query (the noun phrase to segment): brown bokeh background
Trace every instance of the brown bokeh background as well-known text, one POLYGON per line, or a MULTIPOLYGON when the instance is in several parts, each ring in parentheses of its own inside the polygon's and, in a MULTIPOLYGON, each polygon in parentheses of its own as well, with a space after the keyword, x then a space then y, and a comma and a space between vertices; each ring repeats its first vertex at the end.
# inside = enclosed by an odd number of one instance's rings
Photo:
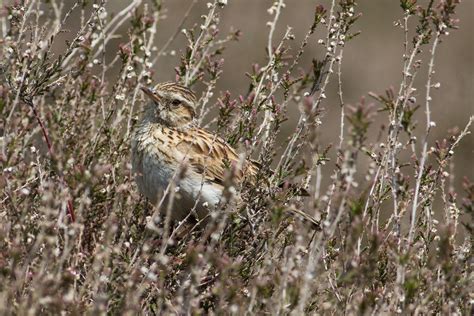
MULTIPOLYGON (((354 31, 360 30, 361 34, 347 44, 344 52, 342 81, 345 103, 355 104, 370 91, 382 93, 389 87, 394 87, 397 91, 401 78, 402 68, 403 32, 399 27, 394 27, 394 22, 402 18, 403 13, 398 0, 360 0, 356 12, 362 12, 362 16, 353 28, 354 31)), ((431 143, 446 136, 448 129, 455 127, 463 128, 474 111, 472 103, 474 98, 474 44, 472 32, 474 31, 474 1, 466 0, 459 5, 457 12, 460 21, 458 30, 452 30, 439 47, 435 62, 435 72, 433 82, 441 82, 441 88, 432 92, 432 119, 437 124, 430 137, 431 143)), ((230 44, 224 53, 225 63, 223 75, 217 86, 218 91, 229 90, 234 97, 246 93, 249 81, 244 72, 250 70, 253 63, 264 64, 269 27, 265 24, 273 18, 267 11, 273 2, 269 0, 229 0, 221 15, 220 34, 225 34, 232 28, 242 30, 242 36, 239 42, 230 44)), ((282 11, 273 43, 277 44, 287 26, 292 26, 296 39, 292 42, 293 52, 297 48, 312 22, 314 9, 317 4, 322 4, 326 8, 330 8, 330 0, 285 0, 286 8, 282 11)), ((323 105, 325 112, 320 131, 320 141, 323 146, 338 142, 340 110, 336 92, 337 87, 334 76, 326 94, 328 98, 323 105)), ((164 0, 166 17, 158 26, 155 43, 158 49, 174 34, 192 0, 164 0)), ((473 137, 469 135, 461 143, 454 157, 455 188, 460 189, 461 178, 466 175, 472 179, 474 174, 472 166, 473 154, 473 137)), ((169 48, 177 52, 175 56, 163 56, 156 65, 154 79, 158 81, 173 80, 175 76, 174 68, 179 64, 179 57, 186 45, 184 37, 181 33, 169 48)), ((312 38, 300 63, 301 68, 310 69, 312 57, 321 58, 325 49, 316 41, 325 36, 325 30, 321 27, 312 38)), ((424 96, 427 68, 425 63, 414 85, 418 90, 417 102, 422 105, 416 117, 419 123, 418 133, 424 131, 425 122, 424 105, 424 96)), ((194 7, 184 27, 189 28, 200 23, 200 17, 207 12, 206 1, 199 1, 194 7)), ((281 136, 283 139, 292 132, 299 114, 298 109, 294 107, 289 110, 290 119, 286 124, 281 136)), ((108 1, 107 8, 109 14, 117 13, 129 4, 129 0, 108 1)), ((122 39, 116 39, 110 43, 111 48, 108 52, 115 52, 122 39)), ((376 127, 383 123, 387 123, 387 118, 382 115, 376 127)), ((119 31, 126 37, 127 24, 119 31)), ((411 25, 412 32, 417 19, 413 17, 411 25)), ((430 47, 424 46, 425 56, 430 47)), ((417 1, 421 4, 425 4, 429 1, 417 1)))
MULTIPOLYGON (((397 90, 401 79, 403 46, 403 30, 394 26, 394 22, 401 18, 403 13, 398 0, 361 0, 357 10, 363 14, 353 29, 362 31, 360 35, 347 44, 345 49, 343 63, 343 88, 345 101, 350 105, 357 102, 370 91, 382 93, 386 89, 392 86, 397 90)), ((452 31, 439 47, 435 62, 435 75, 433 81, 441 83, 441 88, 432 92, 432 118, 437 124, 431 136, 432 141, 445 137, 448 129, 457 126, 461 128, 467 123, 469 116, 474 114, 473 102, 474 96, 474 1, 463 1, 458 8, 457 13, 460 20, 459 29, 452 31)), ((248 80, 243 73, 251 68, 252 63, 265 64, 265 50, 269 30, 265 23, 272 19, 267 10, 273 1, 255 0, 229 0, 223 11, 220 30, 224 33, 233 27, 242 31, 241 41, 230 44, 224 55, 225 61, 224 72, 218 84, 218 90, 228 90, 235 96, 245 93, 248 86, 248 80)), ((296 38, 292 44, 296 50, 312 22, 315 5, 323 4, 326 8, 330 8, 330 1, 300 0, 286 0, 286 8, 282 11, 274 42, 278 42, 287 26, 292 26, 296 38)), ((337 98, 335 80, 328 90, 328 99, 323 105, 326 110, 320 135, 322 144, 337 143, 340 111, 337 98)), ((191 0, 169 0, 165 2, 168 17, 157 31, 157 44, 164 43, 175 30, 191 0)), ((469 135, 462 141, 454 159, 457 178, 455 182, 459 185, 461 176, 473 177, 473 137, 469 135)), ((321 57, 324 52, 324 48, 316 43, 319 38, 324 38, 324 30, 320 29, 314 36, 303 57, 300 66, 309 68, 313 57, 321 57)), ((173 69, 179 62, 178 57, 163 57, 156 68, 156 80, 171 80, 175 77, 173 69)), ((418 102, 423 105, 418 112, 419 132, 425 127, 424 96, 427 69, 425 64, 416 81, 418 92, 418 102)), ((201 1, 195 7, 187 23, 187 27, 199 22, 199 17, 206 12, 205 1, 201 1)), ((296 108, 289 113, 291 119, 287 123, 288 128, 286 132, 290 133, 299 114, 296 108)), ((184 36, 180 36, 172 46, 178 52, 184 49, 184 36)), ((416 21, 412 19, 412 31, 416 21)), ((425 52, 430 49, 426 45, 425 52)), ((419 0, 420 4, 427 3, 419 0)))

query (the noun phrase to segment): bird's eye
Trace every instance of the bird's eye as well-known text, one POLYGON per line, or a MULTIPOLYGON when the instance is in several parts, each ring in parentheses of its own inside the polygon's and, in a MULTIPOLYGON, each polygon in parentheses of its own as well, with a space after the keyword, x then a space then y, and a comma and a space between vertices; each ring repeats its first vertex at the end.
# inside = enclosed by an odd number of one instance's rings
POLYGON ((175 100, 172 100, 172 105, 177 106, 181 104, 181 101, 177 99, 173 99, 175 100))

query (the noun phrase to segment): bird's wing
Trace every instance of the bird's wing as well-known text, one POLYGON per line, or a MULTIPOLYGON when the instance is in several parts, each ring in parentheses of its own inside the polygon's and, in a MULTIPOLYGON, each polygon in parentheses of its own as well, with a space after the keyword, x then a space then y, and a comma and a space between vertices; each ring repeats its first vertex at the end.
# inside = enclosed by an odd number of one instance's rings
POLYGON ((186 139, 177 145, 182 152, 187 152, 188 161, 191 168, 197 173, 203 175, 205 180, 218 184, 223 185, 225 180, 226 174, 231 176, 234 182, 240 183, 246 179, 252 181, 258 170, 257 165, 246 159, 242 160, 233 148, 221 138, 202 129, 195 128, 191 133, 187 133, 186 139))

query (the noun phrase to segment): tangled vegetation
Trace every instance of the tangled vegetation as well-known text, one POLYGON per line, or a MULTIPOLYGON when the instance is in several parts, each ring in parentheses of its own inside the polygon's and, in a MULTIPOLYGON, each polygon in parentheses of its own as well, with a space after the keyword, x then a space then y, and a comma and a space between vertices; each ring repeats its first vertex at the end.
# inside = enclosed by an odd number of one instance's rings
POLYGON ((223 34, 219 29, 221 12, 227 8, 227 0, 210 1, 201 24, 187 27, 186 19, 197 0, 190 1, 179 30, 165 43, 155 43, 155 35, 164 19, 166 2, 135 0, 113 15, 105 9, 106 1, 76 0, 69 5, 57 0, 19 0, 7 2, 0 17, 1 30, 0 71, 1 194, 0 213, 0 310, 2 314, 74 313, 217 314, 393 314, 470 314, 472 310, 472 261, 474 184, 465 178, 465 192, 454 192, 451 184, 452 158, 460 141, 469 133, 472 117, 462 129, 453 129, 440 141, 429 136, 435 125, 431 118, 432 89, 441 88, 433 77, 436 55, 447 34, 456 30, 456 0, 427 1, 420 6, 415 0, 400 0, 400 20, 395 23, 404 36, 400 86, 381 93, 371 93, 353 106, 345 102, 341 77, 345 47, 357 39, 358 6, 354 0, 331 0, 329 6, 315 5, 313 22, 304 38, 296 39, 290 26, 278 40, 274 34, 281 13, 291 0, 279 0, 269 5, 268 43, 260 43, 267 53, 265 65, 248 65, 248 89, 243 93, 215 90, 222 73, 226 46, 239 39, 240 31, 223 34), (220 206, 205 227, 186 222, 169 224, 158 210, 165 205, 154 206, 139 195, 130 170, 130 137, 145 102, 139 86, 154 83, 154 66, 160 57, 170 53, 170 44, 181 35, 188 40, 176 63, 176 80, 199 91, 198 123, 219 133, 243 155, 254 158, 260 165, 257 185, 236 188, 241 197, 238 202, 220 206), (339 144, 322 144, 318 137, 324 124, 323 109, 329 82, 336 82, 340 116, 339 144), (307 66, 300 62, 308 46, 317 44, 326 54, 307 66), (424 96, 415 93, 415 78, 425 65, 428 72, 424 96), (121 46, 109 45, 121 27, 129 26, 121 46), (78 32, 72 34, 63 28, 72 17, 81 19, 78 32), (296 126, 285 125, 291 108, 300 110, 296 126), (52 52, 64 32, 70 35, 60 54, 52 52), (321 181, 322 169, 333 174, 327 188, 321 181), (291 136, 283 142, 279 136, 282 129, 292 128, 291 136), (413 120, 415 111, 425 112, 425 122, 413 120), (378 119, 376 141, 368 135, 378 119), (299 195, 294 186, 306 189, 308 196, 299 195), (300 41, 298 50, 290 50, 290 42, 300 41), (315 30, 324 30, 325 37, 317 38, 315 30), (337 160, 329 160, 329 152, 336 152, 337 160), (441 212, 442 221, 435 220, 435 211, 441 212))

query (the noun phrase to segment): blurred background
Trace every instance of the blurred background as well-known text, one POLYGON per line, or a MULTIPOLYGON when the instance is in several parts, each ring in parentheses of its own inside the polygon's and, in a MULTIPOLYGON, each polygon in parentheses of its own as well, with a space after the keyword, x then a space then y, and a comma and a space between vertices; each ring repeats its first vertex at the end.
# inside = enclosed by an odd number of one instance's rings
MULTIPOLYGON (((355 104, 369 92, 384 93, 385 89, 392 87, 398 90, 402 71, 403 31, 393 23, 402 18, 403 13, 398 0, 360 0, 357 12, 364 14, 352 29, 362 33, 347 44, 344 52, 342 84, 346 104, 355 104)), ((474 111, 473 105, 474 93, 474 37, 474 0, 461 2, 458 8, 459 30, 454 30, 439 46, 435 61, 434 83, 440 82, 441 88, 432 92, 432 120, 436 122, 430 138, 432 146, 435 139, 444 139, 449 129, 456 127, 463 128, 474 111)), ((233 29, 242 30, 241 41, 230 43, 224 53, 224 71, 216 89, 220 91, 230 90, 233 98, 246 93, 249 82, 245 72, 250 70, 253 63, 264 64, 269 27, 265 24, 273 18, 267 11, 274 1, 260 0, 229 0, 221 15, 220 31, 223 36, 233 29)), ((291 26, 296 37, 292 44, 295 52, 312 22, 315 6, 320 3, 329 10, 330 0, 286 0, 274 37, 274 44, 278 43, 287 26, 291 26)), ((325 111, 320 130, 320 140, 323 147, 331 143, 338 144, 340 111, 335 79, 326 92, 327 100, 323 104, 325 111)), ((175 33, 192 0, 164 0, 165 16, 159 25, 155 42, 158 50, 175 33)), ((461 143, 454 158, 455 187, 460 190, 461 177, 465 175, 472 179, 474 174, 473 161, 473 137, 469 135, 461 143)), ((180 33, 169 49, 177 52, 174 56, 169 55, 161 57, 155 68, 154 81, 175 80, 174 68, 179 65, 179 58, 186 46, 184 35, 180 33)), ((325 28, 320 28, 312 37, 299 66, 309 71, 312 58, 321 58, 324 54, 324 47, 317 44, 317 40, 325 37, 325 28)), ((418 133, 423 132, 425 127, 424 96, 427 68, 425 63, 418 76, 414 86, 418 89, 418 103, 423 105, 417 113, 418 133)), ((189 28, 200 24, 202 15, 207 13, 206 1, 198 1, 191 12, 183 28, 189 28)), ((282 140, 292 132, 300 112, 296 107, 288 109, 290 118, 282 132, 282 140)), ((118 12, 130 4, 129 0, 108 1, 107 10, 110 15, 118 12)), ((110 43, 110 58, 114 58, 118 45, 125 40, 118 38, 110 43)), ((386 115, 381 115, 381 121, 376 124, 374 131, 383 123, 387 123, 386 115)), ((415 18, 411 20, 412 32, 416 22, 415 18)), ((127 23, 121 33, 126 37, 127 23)), ((215 93, 211 105, 219 94, 215 93)), ((417 1, 422 5, 429 1, 417 1)), ((424 46, 425 56, 429 48, 424 46)))
MULTIPOLYGON (((398 0, 361 0, 357 10, 363 14, 352 30, 360 30, 361 34, 348 43, 344 52, 342 81, 345 103, 354 104, 370 91, 382 93, 389 87, 398 89, 402 74, 403 32, 399 27, 394 27, 394 22, 400 19, 403 13, 398 0)), ((474 1, 464 1, 458 6, 459 29, 452 31, 439 47, 435 62, 434 82, 440 82, 441 88, 433 91, 432 118, 437 124, 431 135, 431 141, 444 138, 448 129, 455 127, 463 128, 474 111, 473 103, 474 97, 474 1)), ((217 86, 219 90, 228 90, 235 96, 246 93, 249 81, 244 72, 249 70, 253 63, 265 64, 265 49, 269 29, 265 23, 273 18, 266 11, 274 1, 254 0, 229 0, 223 11, 220 30, 225 33, 232 28, 242 30, 242 36, 239 42, 230 44, 224 54, 225 61, 224 72, 217 86)), ((322 4, 326 8, 330 8, 330 0, 286 0, 286 7, 282 12, 274 39, 277 44, 287 26, 291 26, 296 37, 292 44, 296 50, 312 22, 314 9, 317 4, 322 4)), ((326 109, 320 135, 322 144, 337 143, 338 139, 340 111, 337 98, 337 86, 334 79, 326 94, 328 99, 322 106, 326 109)), ((191 0, 169 0, 165 2, 168 17, 157 31, 157 43, 165 43, 175 30, 191 0)), ((474 138, 470 135, 462 141, 454 158, 456 175, 473 177, 474 173, 474 138)), ((324 53, 323 47, 317 44, 317 40, 324 37, 324 31, 321 27, 313 37, 299 66, 310 68, 312 57, 320 58, 324 53)), ((156 80, 174 80, 174 67, 179 64, 178 54, 174 57, 162 57, 156 69, 156 80)), ((205 1, 199 1, 192 12, 186 26, 188 27, 200 21, 200 16, 206 12, 205 1)), ((418 102, 423 104, 427 69, 423 66, 415 85, 418 90, 418 102)), ((287 123, 287 134, 291 133, 300 112, 295 108, 289 111, 290 119, 287 123)), ((418 132, 424 131, 425 122, 424 107, 420 107, 417 117, 419 124, 418 132)), ((179 36, 172 48, 178 52, 182 51, 185 46, 184 36, 179 36)), ((117 8, 123 7, 127 1, 116 1, 117 8)), ((461 178, 454 180, 459 185, 461 178)), ((430 49, 426 45, 425 54, 430 49)), ((417 1, 422 4, 428 1, 417 1)))

